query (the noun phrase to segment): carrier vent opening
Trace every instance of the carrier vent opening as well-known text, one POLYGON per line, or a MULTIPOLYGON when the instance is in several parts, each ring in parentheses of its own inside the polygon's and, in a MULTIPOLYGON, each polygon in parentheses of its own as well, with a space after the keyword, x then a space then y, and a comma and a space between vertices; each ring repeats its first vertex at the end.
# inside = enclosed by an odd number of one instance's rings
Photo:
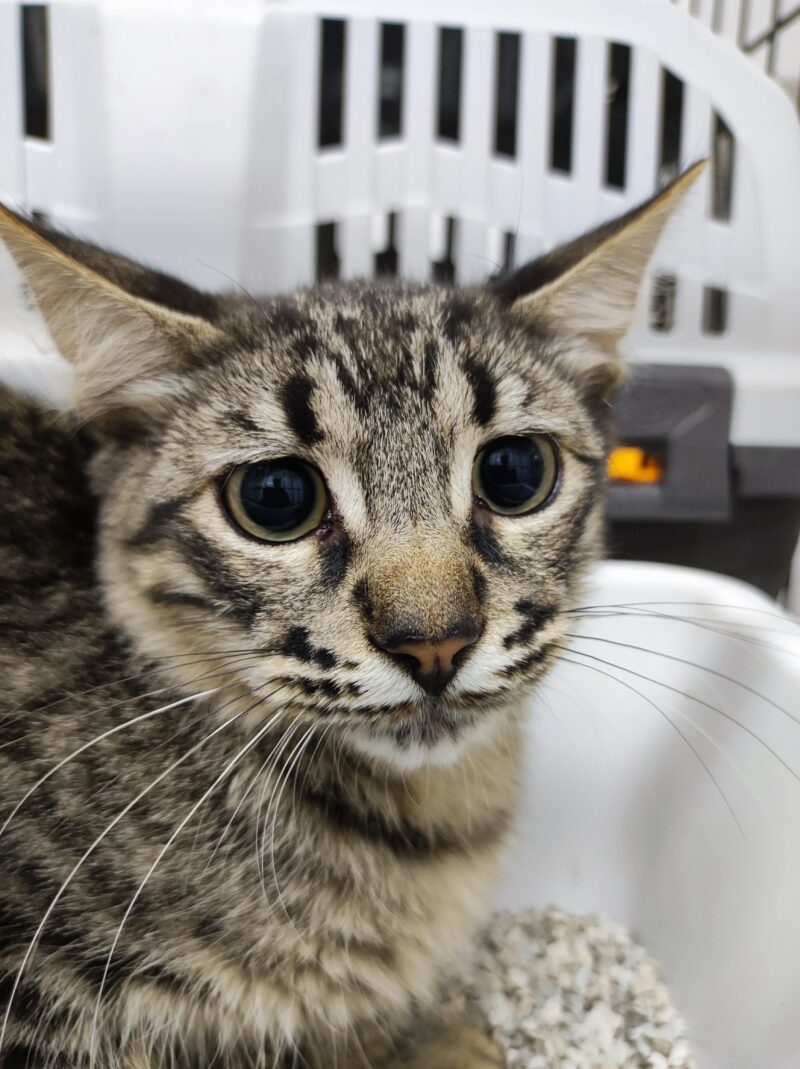
POLYGON ((673 328, 675 320, 675 313, 677 293, 677 278, 673 275, 659 275, 654 278, 651 296, 650 315, 650 326, 653 331, 660 332, 668 332, 673 328))
POLYGON ((461 28, 441 27, 439 33, 439 65, 437 127, 438 136, 445 140, 460 141, 460 121, 463 39, 463 32, 461 28))
POLYGON ((509 272, 513 269, 515 262, 517 236, 515 231, 509 231, 504 233, 503 250, 503 257, 502 272, 505 273, 509 272))
POLYGON ((317 281, 336 279, 340 277, 340 261, 337 249, 337 227, 335 222, 326 222, 317 224, 316 231, 316 277, 317 281))
POLYGON ((569 174, 572 169, 574 111, 576 59, 577 46, 574 38, 559 37, 553 40, 553 72, 551 104, 551 170, 569 174))
POLYGON ((612 42, 609 46, 607 92, 605 180, 607 186, 620 189, 625 189, 626 179, 631 52, 630 46, 612 42))
POLYGON ((712 165, 711 180, 711 214, 714 219, 724 221, 730 220, 732 212, 734 171, 735 163, 735 139, 730 129, 719 114, 715 114, 713 124, 712 165))
POLYGON ((681 171, 681 149, 684 101, 684 84, 670 71, 664 68, 662 75, 661 121, 659 163, 659 179, 664 185, 681 171))
POLYGON ((704 292, 702 328, 704 333, 711 335, 719 335, 725 332, 728 322, 728 292, 724 289, 713 287, 705 287, 704 292))
POLYGON ((343 140, 344 72, 346 37, 346 24, 344 20, 336 19, 321 19, 321 54, 318 109, 319 119, 318 143, 321 148, 341 145, 343 140))
POLYGON ((519 81, 520 35, 516 33, 501 32, 497 34, 496 61, 495 126, 495 154, 516 157, 517 145, 518 90, 519 81))
POLYGON ((435 282, 444 283, 451 283, 455 281, 456 273, 454 257, 457 223, 455 218, 451 216, 446 219, 446 240, 445 253, 443 259, 432 263, 432 277, 435 282))
POLYGON ((50 104, 49 9, 47 5, 23 5, 21 9, 22 65, 25 136, 48 141, 51 137, 50 124, 50 104))
POLYGON ((388 216, 387 224, 388 234, 386 247, 374 256, 374 275, 379 276, 396 276, 398 268, 398 251, 396 245, 397 221, 397 212, 390 212, 388 216))
POLYGON ((379 86, 378 135, 380 139, 402 136, 402 108, 404 77, 405 29, 404 24, 395 23, 384 23, 381 27, 381 52, 379 86))

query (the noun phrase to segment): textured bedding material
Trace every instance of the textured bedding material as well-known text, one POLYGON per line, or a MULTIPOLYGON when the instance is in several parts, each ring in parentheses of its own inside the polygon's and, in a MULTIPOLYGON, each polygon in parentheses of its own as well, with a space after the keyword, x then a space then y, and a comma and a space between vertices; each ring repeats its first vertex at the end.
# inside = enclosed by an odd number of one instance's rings
POLYGON ((469 986, 452 991, 453 1002, 465 1002, 473 1021, 482 1021, 506 1054, 508 1069, 698 1069, 685 1036, 685 1025, 674 1006, 656 963, 621 924, 594 916, 576 916, 554 909, 495 913, 479 940, 469 986))

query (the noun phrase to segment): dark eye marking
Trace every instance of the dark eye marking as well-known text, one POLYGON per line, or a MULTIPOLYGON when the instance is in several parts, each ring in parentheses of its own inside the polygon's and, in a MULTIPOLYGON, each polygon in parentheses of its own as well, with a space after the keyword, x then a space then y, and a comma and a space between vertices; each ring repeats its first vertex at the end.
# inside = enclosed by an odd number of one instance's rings
POLYGON ((374 615, 374 606, 371 599, 366 578, 362 577, 354 584, 352 592, 352 599, 364 616, 367 621, 373 619, 374 615))
POLYGON ((487 565, 498 567, 502 566, 507 567, 511 565, 511 561, 502 549, 489 519, 476 519, 474 513, 470 530, 471 540, 476 551, 487 565))
POLYGON ((504 668, 502 673, 505 677, 510 678, 525 672, 534 665, 541 662, 547 658, 552 651, 555 643, 551 642, 545 644, 539 649, 531 652, 520 660, 504 668))
POLYGON ((127 543, 130 548, 139 548, 152 545, 168 535, 172 522, 178 515, 185 505, 191 500, 191 496, 183 496, 164 501, 154 503, 150 508, 144 523, 136 533, 129 538, 127 543))
POLYGON ((540 629, 553 619, 557 615, 557 611, 552 607, 546 606, 538 606, 526 599, 522 599, 515 604, 515 610, 526 618, 525 622, 518 629, 506 636, 503 640, 504 648, 509 649, 516 645, 524 645, 537 634, 540 629))
POLYGON ((145 591, 146 595, 154 604, 200 608, 209 611, 215 611, 215 604, 209 599, 200 595, 183 591, 171 590, 161 585, 157 585, 145 591))
POLYGON ((324 436, 319 427, 311 401, 314 385, 308 378, 299 373, 289 378, 281 392, 281 400, 289 423, 299 440, 308 445, 313 445, 323 440, 324 436))
POLYGON ((323 647, 314 647, 310 641, 310 634, 307 628, 298 626, 290 629, 286 634, 280 648, 281 653, 306 663, 314 663, 324 669, 330 669, 338 665, 338 659, 332 651, 323 647))
POLYGON ((350 541, 345 532, 340 526, 335 526, 327 535, 319 539, 319 549, 321 560, 323 581, 328 588, 333 589, 337 588, 345 577, 352 557, 352 549, 350 541))
POLYGON ((175 544, 180 548, 185 562, 198 573, 213 596, 226 606, 229 613, 247 628, 251 629, 263 607, 263 598, 257 588, 246 583, 229 568, 223 554, 209 541, 197 531, 178 530, 173 536, 175 544))
POLYGON ((473 393, 473 414, 476 422, 483 427, 491 421, 496 411, 497 393, 495 380, 487 367, 473 356, 467 356, 462 363, 462 367, 473 393))
POLYGON ((482 571, 474 563, 471 567, 471 573, 473 584, 473 589, 477 600, 480 604, 484 599, 488 583, 486 578, 482 571))

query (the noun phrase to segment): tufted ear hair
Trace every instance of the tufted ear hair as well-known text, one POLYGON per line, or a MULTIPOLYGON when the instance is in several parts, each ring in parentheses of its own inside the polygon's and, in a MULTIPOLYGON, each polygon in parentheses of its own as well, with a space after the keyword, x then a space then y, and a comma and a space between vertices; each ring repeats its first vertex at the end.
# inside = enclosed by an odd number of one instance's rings
POLYGON ((113 428, 115 423, 126 429, 151 422, 164 408, 182 373, 196 365, 202 353, 221 345, 223 334, 213 322, 214 299, 164 275, 44 227, 0 205, 0 235, 20 269, 59 352, 75 367, 75 407, 80 417, 113 428))
POLYGON ((643 275, 668 219, 706 166, 703 160, 682 173, 673 182, 644 203, 530 263, 506 277, 491 283, 494 294, 516 315, 574 343, 564 349, 577 375, 584 376, 590 391, 608 394, 618 382, 622 368, 616 347, 631 326, 643 275))

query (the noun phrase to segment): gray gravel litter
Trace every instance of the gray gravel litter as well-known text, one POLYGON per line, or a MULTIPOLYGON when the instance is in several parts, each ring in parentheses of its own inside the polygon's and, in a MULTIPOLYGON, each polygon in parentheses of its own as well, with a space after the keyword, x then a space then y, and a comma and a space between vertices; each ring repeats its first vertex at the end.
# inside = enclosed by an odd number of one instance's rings
POLYGON ((452 996, 465 1004, 473 1021, 483 1020, 496 1042, 505 1050, 508 1069, 697 1069, 685 1035, 685 1026, 677 1012, 655 962, 621 924, 594 916, 575 916, 554 908, 495 914, 480 938, 469 985, 452 996))

